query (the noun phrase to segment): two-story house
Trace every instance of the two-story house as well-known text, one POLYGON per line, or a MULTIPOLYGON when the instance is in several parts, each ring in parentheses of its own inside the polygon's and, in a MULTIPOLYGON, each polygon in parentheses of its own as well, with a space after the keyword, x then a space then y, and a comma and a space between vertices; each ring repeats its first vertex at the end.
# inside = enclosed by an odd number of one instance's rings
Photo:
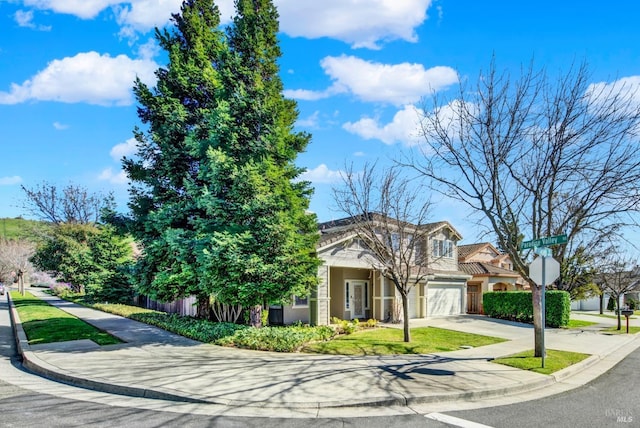
MULTIPOLYGON (((371 256, 371 252, 358 234, 349 218, 319 224, 321 237, 316 252, 323 263, 318 269, 319 284, 310 296, 302 298, 294 297, 292 304, 283 307, 280 321, 286 324, 299 321, 320 325, 329 324, 332 317, 343 319, 365 319, 390 320, 396 314, 400 300, 400 295, 392 281, 385 278, 371 256)), ((424 277, 408 294, 409 318, 428 318, 466 313, 466 281, 472 277, 458 268, 458 242, 463 238, 450 223, 443 221, 419 226, 426 229, 426 242, 422 242, 415 254, 420 254, 424 277)))

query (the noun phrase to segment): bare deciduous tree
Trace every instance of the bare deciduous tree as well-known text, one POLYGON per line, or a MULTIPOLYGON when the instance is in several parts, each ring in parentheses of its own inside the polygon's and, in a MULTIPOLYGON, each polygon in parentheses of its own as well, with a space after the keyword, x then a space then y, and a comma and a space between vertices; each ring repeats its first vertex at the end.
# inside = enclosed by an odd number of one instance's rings
POLYGON ((60 190, 56 185, 45 182, 32 188, 21 186, 27 198, 23 204, 23 208, 36 217, 55 224, 67 223, 74 224, 98 223, 103 209, 113 207, 113 198, 112 194, 105 196, 99 193, 91 193, 85 188, 71 184, 60 190))
POLYGON ((24 278, 34 270, 30 260, 35 251, 34 245, 28 241, 10 240, 0 240, 0 280, 9 280, 18 282, 20 292, 24 295, 24 278))
POLYGON ((374 165, 366 164, 362 172, 354 172, 351 165, 343 175, 343 186, 334 188, 333 195, 338 208, 350 217, 351 225, 368 250, 367 255, 373 268, 394 284, 402 299, 404 331, 404 342, 410 342, 408 297, 413 287, 426 280, 428 272, 428 259, 426 251, 427 240, 431 230, 426 222, 428 217, 430 205, 424 188, 413 181, 401 175, 401 169, 394 166, 379 173, 374 165))
POLYGON ((616 303, 615 309, 617 314, 617 330, 621 330, 621 316, 620 312, 621 306, 621 299, 627 293, 633 292, 640 289, 640 269, 632 258, 626 258, 614 252, 609 255, 600 261, 598 268, 598 281, 603 292, 609 293, 616 303))
MULTIPOLYGON (((630 88, 623 85, 590 84, 588 68, 582 63, 553 80, 544 70, 536 73, 532 65, 524 70, 517 79, 498 72, 493 61, 487 72, 481 74, 472 88, 463 80, 455 99, 444 100, 434 96, 433 104, 425 104, 422 128, 424 143, 419 154, 402 162, 418 171, 434 184, 433 189, 463 202, 481 215, 500 247, 509 254, 516 270, 526 279, 531 251, 522 252, 519 247, 523 237, 531 239, 567 233, 569 245, 553 247, 554 256, 562 263, 571 248, 594 248, 605 239, 618 237, 626 226, 637 224, 636 215, 640 206, 640 152, 637 147, 640 128, 640 112, 630 88)), ((528 278, 533 291, 535 339, 535 355, 541 356, 543 330, 540 303, 541 288, 528 278)))

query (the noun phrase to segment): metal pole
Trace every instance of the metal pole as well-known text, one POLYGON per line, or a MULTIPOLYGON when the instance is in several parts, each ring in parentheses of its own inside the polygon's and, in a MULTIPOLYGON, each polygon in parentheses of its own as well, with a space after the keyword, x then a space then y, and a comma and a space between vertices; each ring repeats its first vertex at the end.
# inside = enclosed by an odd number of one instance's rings
POLYGON ((545 345, 545 328, 546 324, 545 307, 546 275, 545 277, 546 260, 546 256, 543 256, 542 263, 542 274, 541 306, 542 328, 541 340, 542 356, 541 358, 542 368, 545 368, 545 356, 546 352, 545 345))

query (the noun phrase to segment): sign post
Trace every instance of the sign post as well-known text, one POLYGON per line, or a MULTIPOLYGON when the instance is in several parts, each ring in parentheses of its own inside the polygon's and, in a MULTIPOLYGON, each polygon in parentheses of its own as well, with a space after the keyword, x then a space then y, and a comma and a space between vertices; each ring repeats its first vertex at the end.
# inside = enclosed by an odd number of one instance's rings
POLYGON ((545 345, 546 307, 545 300, 546 286, 552 284, 560 275, 560 265, 552 256, 551 249, 547 246, 563 244, 567 242, 567 235, 556 235, 558 236, 547 237, 523 242, 519 249, 526 249, 533 248, 535 253, 539 255, 529 266, 529 277, 542 288, 541 293, 540 301, 542 324, 541 346, 542 350, 541 362, 544 369, 545 365, 545 356, 546 352, 545 345))

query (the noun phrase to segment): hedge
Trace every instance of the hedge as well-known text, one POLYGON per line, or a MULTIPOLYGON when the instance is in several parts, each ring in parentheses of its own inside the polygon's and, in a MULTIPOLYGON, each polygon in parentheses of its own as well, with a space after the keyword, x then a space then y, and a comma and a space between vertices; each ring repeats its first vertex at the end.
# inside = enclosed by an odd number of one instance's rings
MULTIPOLYGON (((484 313, 490 317, 526 323, 533 323, 533 314, 532 293, 524 291, 511 291, 509 292, 489 292, 483 294, 483 303, 484 313)), ((546 291, 545 303, 546 307, 545 315, 546 327, 562 327, 568 325, 570 314, 570 300, 569 293, 565 291, 546 291)))

